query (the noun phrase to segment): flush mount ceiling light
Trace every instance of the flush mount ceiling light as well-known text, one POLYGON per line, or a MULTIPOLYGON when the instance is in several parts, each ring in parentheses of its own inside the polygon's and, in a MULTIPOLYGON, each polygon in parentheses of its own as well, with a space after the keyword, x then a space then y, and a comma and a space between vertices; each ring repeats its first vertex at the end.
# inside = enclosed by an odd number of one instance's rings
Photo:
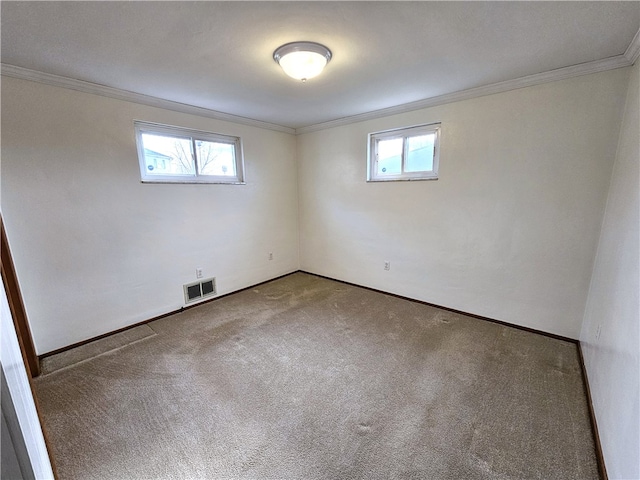
POLYGON ((327 47, 320 44, 312 42, 293 42, 283 45, 274 51, 273 58, 282 68, 287 75, 303 82, 320 74, 333 55, 327 47))

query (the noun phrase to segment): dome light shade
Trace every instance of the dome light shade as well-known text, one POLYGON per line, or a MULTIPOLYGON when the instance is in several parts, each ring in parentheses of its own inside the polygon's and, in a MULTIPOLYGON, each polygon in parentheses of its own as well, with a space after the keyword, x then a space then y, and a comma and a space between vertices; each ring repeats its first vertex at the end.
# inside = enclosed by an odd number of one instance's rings
POLYGON ((320 74, 332 56, 331 51, 326 47, 320 44, 312 42, 294 42, 283 45, 274 51, 273 58, 279 64, 287 75, 303 82, 320 74))

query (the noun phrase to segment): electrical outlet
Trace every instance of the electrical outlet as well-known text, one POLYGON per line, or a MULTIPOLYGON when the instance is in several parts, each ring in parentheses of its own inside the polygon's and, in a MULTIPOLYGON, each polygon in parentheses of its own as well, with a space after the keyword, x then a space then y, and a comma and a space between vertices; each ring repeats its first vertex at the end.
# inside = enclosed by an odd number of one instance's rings
POLYGON ((602 325, 598 325, 597 328, 595 336, 596 341, 597 340, 599 340, 601 333, 602 325))
POLYGON ((197 267, 196 270, 196 278, 202 278, 203 276, 203 269, 201 267, 197 267))
POLYGON ((390 263, 389 261, 385 261, 384 264, 384 270, 388 271, 389 269, 390 271, 390 263))
POLYGON ((274 253, 270 252, 269 251, 268 258, 270 261, 273 260, 273 254, 274 253))

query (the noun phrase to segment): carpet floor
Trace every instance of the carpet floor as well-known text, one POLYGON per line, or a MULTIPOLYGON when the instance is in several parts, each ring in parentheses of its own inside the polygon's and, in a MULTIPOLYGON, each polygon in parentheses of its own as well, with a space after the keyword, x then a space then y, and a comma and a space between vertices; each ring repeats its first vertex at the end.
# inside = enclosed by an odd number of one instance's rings
POLYGON ((307 274, 296 273, 153 322, 115 338, 110 337, 43 360, 44 373, 34 384, 61 479, 598 479, 593 437, 576 345, 570 343, 307 274))

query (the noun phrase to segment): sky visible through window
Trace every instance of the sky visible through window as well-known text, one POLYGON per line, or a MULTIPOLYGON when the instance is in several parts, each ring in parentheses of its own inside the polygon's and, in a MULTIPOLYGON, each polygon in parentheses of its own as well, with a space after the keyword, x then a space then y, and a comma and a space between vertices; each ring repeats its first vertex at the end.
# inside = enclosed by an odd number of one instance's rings
MULTIPOLYGON (((407 157, 405 160, 404 171, 411 172, 429 171, 433 169, 435 134, 429 134, 425 135, 420 135, 407 138, 407 157)), ((398 138, 385 139, 378 141, 378 175, 396 175, 402 173, 403 136, 398 138)))
MULTIPOLYGON (((147 173, 151 175, 195 175, 195 166, 193 156, 191 139, 187 137, 178 137, 143 133, 142 138, 144 149, 147 173)), ((195 140, 198 165, 198 175, 235 176, 235 146, 231 143, 216 142, 201 140, 195 140)))

